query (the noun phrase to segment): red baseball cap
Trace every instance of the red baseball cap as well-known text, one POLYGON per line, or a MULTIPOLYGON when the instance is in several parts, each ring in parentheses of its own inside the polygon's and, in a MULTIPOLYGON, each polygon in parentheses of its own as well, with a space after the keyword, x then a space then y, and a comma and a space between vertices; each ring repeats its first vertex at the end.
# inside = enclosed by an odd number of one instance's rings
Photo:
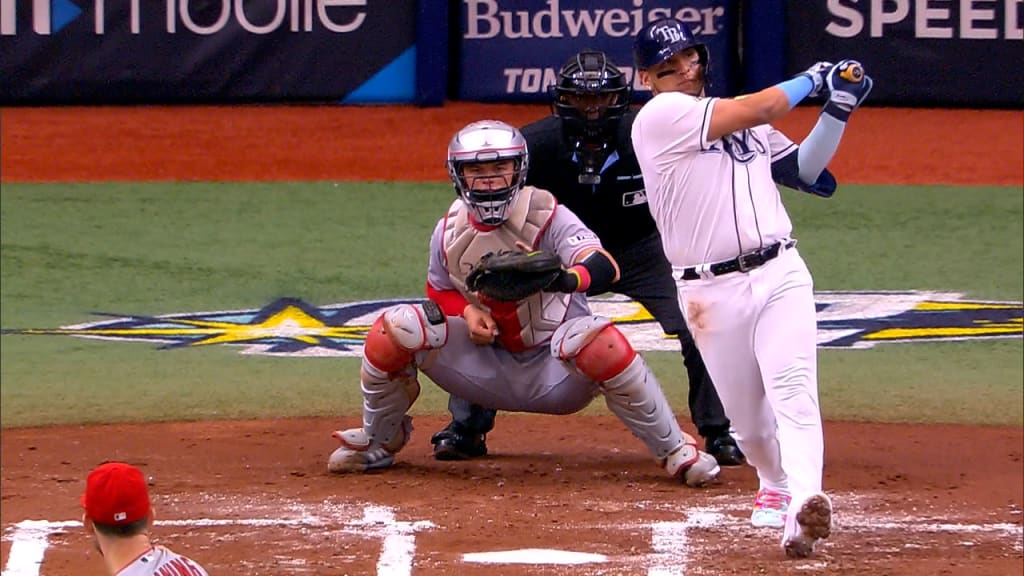
POLYGON ((81 502, 87 516, 97 523, 108 525, 121 525, 135 522, 147 516, 150 510, 150 503, 146 481, 141 471, 134 466, 121 462, 108 462, 94 469, 88 476, 86 490, 81 502))

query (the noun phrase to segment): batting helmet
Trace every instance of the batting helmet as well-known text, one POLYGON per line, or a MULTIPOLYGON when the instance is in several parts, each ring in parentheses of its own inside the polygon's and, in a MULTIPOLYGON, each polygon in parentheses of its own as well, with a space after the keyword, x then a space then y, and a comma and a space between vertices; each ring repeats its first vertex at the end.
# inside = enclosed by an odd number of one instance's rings
POLYGON ((508 124, 497 120, 481 120, 467 125, 456 133, 449 144, 447 167, 456 192, 471 210, 480 223, 496 226, 508 219, 509 208, 526 179, 529 157, 526 140, 519 130, 508 124), (507 184, 500 188, 474 189, 473 178, 465 178, 464 169, 467 164, 492 162, 511 159, 514 163, 513 173, 507 184))
POLYGON ((704 71, 705 83, 709 85, 710 71, 709 53, 705 44, 696 38, 688 26, 675 18, 665 18, 652 21, 642 28, 635 37, 633 50, 634 64, 637 70, 644 70, 666 60, 675 54, 693 47, 697 50, 699 61, 704 71))

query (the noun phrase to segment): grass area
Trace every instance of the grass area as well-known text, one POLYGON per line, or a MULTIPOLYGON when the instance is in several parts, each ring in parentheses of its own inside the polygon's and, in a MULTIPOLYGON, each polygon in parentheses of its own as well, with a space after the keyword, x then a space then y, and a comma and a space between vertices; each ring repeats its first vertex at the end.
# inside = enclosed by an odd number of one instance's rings
MULTIPOLYGON (((90 312, 150 315, 178 312, 258 308, 281 296, 296 296, 316 305, 422 294, 430 230, 453 198, 451 187, 439 184, 376 183, 350 184, 323 183, 229 183, 32 185, 6 183, 0 193, 0 324, 5 329, 50 328, 97 319, 90 312)), ((287 358, 241 355, 237 347, 159 350, 148 344, 6 334, 0 337, 0 419, 3 427, 69 423, 350 414, 360 409, 355 358, 287 358)), ((848 187, 830 202, 789 191, 785 193, 800 246, 820 289, 926 289, 958 291, 978 299, 1024 300, 1023 192, 1018 188, 848 187)), ((882 345, 870 350, 824 350, 820 355, 822 407, 827 418, 877 421, 1023 423, 1024 346, 1018 340, 882 345)), ((677 409, 685 409, 684 374, 678 353, 647 354, 677 409)), ((413 411, 427 414, 445 411, 445 395, 424 380, 424 394, 413 411)), ((588 411, 604 411, 599 402, 588 411)))

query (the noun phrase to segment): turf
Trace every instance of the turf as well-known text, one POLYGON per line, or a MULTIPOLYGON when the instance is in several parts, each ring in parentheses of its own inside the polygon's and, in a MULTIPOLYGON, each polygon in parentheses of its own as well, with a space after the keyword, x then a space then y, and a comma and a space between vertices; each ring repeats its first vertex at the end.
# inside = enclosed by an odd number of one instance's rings
MULTIPOLYGON (((96 319, 92 312, 147 315, 180 312, 258 308, 281 296, 297 297, 315 305, 422 295, 429 234, 454 196, 449 185, 403 183, 194 183, 118 183, 59 185, 5 184, 0 195, 0 323, 3 329, 53 328, 96 319)), ((3 427, 69 423, 350 414, 358 411, 357 361, 352 358, 287 358, 241 355, 238 347, 162 350, 151 344, 6 334, 0 337, 0 417, 3 427)), ((845 187, 829 202, 787 190, 785 198, 818 290, 926 289, 959 292, 972 299, 1024 300, 1022 189, 994 187, 845 187)), ((819 356, 822 405, 826 418, 878 421, 970 422, 1020 425, 1024 420, 1021 402, 1024 356, 1019 332, 1014 340, 881 345, 869 350, 823 350, 819 356)), ((678 409, 686 405, 683 369, 676 353, 647 354, 678 409)), ((428 384, 416 412, 443 412, 445 395, 428 384)))

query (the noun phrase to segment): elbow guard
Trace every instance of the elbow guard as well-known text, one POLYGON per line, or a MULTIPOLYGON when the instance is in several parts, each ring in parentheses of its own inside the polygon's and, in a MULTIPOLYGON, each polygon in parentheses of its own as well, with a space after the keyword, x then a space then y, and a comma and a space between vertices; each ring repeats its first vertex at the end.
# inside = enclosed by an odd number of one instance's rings
POLYGON ((773 179, 777 184, 825 198, 829 198, 834 194, 837 184, 835 178, 827 168, 823 169, 814 183, 808 184, 802 181, 799 177, 798 155, 794 152, 772 163, 771 167, 773 179))
POLYGON ((603 251, 594 251, 578 263, 563 271, 552 285, 558 291, 567 293, 591 291, 595 293, 599 293, 607 291, 615 280, 617 272, 614 262, 603 251))

